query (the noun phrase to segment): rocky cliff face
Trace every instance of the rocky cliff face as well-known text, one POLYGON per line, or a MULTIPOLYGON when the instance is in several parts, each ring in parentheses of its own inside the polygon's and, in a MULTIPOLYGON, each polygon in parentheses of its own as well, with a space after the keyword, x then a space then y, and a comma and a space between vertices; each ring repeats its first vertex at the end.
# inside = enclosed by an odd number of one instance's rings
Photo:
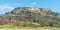
POLYGON ((10 12, 4 14, 6 15, 2 16, 2 19, 0 20, 8 20, 12 21, 17 20, 25 22, 29 22, 40 23, 41 24, 42 23, 46 24, 44 23, 48 24, 49 22, 58 23, 60 21, 58 20, 57 22, 57 13, 51 11, 51 9, 44 8, 40 8, 30 7, 19 7, 14 9, 10 12))
POLYGON ((17 14, 21 12, 19 11, 29 11, 33 13, 37 13, 44 16, 46 15, 53 16, 52 13, 53 12, 49 9, 45 8, 40 8, 28 7, 17 7, 19 8, 15 8, 12 12, 9 13, 15 14, 13 13, 17 14))

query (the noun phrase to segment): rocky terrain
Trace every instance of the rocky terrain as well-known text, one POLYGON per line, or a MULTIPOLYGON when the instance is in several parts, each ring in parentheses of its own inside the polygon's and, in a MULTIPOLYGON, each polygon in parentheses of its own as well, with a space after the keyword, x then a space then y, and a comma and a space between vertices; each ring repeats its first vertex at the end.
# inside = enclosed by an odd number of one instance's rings
POLYGON ((0 25, 2 25, 12 23, 16 25, 26 25, 30 23, 36 24, 36 23, 42 26, 48 26, 49 25, 52 26, 56 24, 60 24, 60 18, 58 14, 58 13, 51 11, 51 9, 46 8, 42 8, 30 7, 18 7, 14 9, 10 12, 6 13, 2 16, 0 18, 0 22, 1 20, 0 25), (52 24, 53 25, 51 25, 51 24, 52 24))

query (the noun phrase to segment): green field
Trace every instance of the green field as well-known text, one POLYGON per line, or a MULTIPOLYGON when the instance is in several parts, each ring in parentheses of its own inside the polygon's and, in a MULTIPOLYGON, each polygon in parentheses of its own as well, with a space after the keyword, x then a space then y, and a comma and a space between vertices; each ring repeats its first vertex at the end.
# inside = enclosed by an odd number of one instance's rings
POLYGON ((35 30, 60 30, 59 28, 55 27, 36 27, 32 26, 34 27, 22 26, 15 26, 11 25, 7 26, 8 25, 4 26, 1 26, 0 24, 0 29, 17 29, 15 30, 20 29, 21 30, 21 29, 25 30, 26 28, 26 30, 30 29, 35 30))

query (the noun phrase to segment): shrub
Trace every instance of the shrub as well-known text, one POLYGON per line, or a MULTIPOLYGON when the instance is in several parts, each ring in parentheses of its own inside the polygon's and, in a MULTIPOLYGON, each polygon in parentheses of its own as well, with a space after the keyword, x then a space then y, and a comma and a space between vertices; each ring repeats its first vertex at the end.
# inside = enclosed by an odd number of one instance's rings
POLYGON ((49 26, 53 27, 55 25, 51 22, 50 21, 49 26))
POLYGON ((17 21, 13 22, 13 25, 20 26, 26 26, 27 24, 28 23, 17 21))
POLYGON ((8 25, 10 23, 9 20, 1 20, 0 25, 8 25))

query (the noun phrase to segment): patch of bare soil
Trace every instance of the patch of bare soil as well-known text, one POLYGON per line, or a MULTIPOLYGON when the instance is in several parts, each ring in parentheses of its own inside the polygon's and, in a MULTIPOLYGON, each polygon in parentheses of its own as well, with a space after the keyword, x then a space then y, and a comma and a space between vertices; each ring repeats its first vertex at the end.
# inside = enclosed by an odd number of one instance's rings
POLYGON ((46 29, 0 29, 1 30, 48 30, 46 29))

